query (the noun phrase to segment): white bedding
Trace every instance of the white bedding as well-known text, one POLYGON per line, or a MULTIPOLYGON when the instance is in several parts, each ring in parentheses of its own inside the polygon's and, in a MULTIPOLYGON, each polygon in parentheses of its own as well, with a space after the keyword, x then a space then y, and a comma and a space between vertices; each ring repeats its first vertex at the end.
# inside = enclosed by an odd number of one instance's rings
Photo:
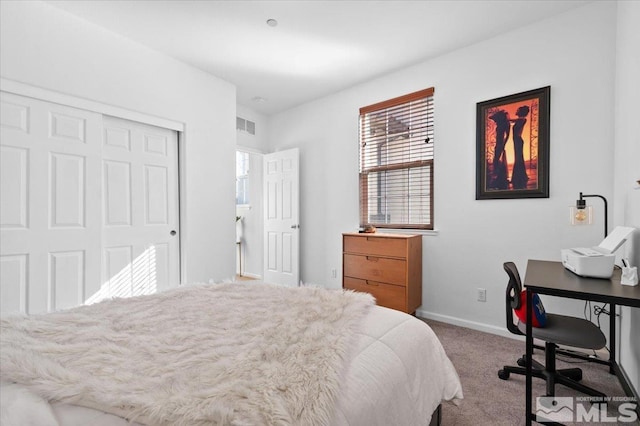
POLYGON ((423 321, 398 311, 377 306, 371 310, 364 322, 349 365, 334 416, 333 425, 370 426, 380 425, 410 426, 429 425, 432 413, 443 400, 457 403, 464 397, 458 375, 433 331, 423 321))
MULTIPOLYGON (((332 425, 341 426, 405 425, 409 426, 428 425, 432 414, 441 402, 451 400, 455 403, 463 397, 460 381, 455 370, 434 333, 424 322, 400 312, 377 306, 370 310, 362 324, 357 340, 351 348, 350 360, 344 374, 342 387, 337 400, 332 425)), ((60 403, 50 404, 16 384, 3 383, 0 392, 2 396, 0 423, 4 426, 52 425, 69 426, 83 425, 110 426, 131 425, 125 419, 93 409, 60 403)))

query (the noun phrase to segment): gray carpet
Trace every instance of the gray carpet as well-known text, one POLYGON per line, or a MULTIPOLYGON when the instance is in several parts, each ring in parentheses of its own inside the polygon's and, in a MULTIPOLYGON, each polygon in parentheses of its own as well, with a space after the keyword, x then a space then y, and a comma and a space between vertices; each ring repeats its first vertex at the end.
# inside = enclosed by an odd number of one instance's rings
MULTIPOLYGON (((498 378, 497 373, 504 365, 516 365, 516 360, 525 353, 525 343, 517 340, 430 320, 424 320, 436 333, 459 374, 465 398, 459 407, 449 403, 443 403, 443 426, 465 426, 492 425, 516 426, 525 424, 525 377, 513 374, 506 381, 498 378)), ((608 373, 608 366, 592 363, 586 363, 576 359, 558 357, 557 368, 579 367, 583 369, 583 384, 597 389, 611 397, 624 397, 625 395, 615 376, 608 373), (570 363, 561 361, 566 358, 570 363)), ((533 378, 533 409, 536 409, 535 396, 545 396, 545 385, 542 379, 533 378)), ((567 396, 584 397, 585 395, 561 385, 556 385, 556 396, 562 397, 567 396)), ((608 407, 609 417, 618 417, 618 403, 611 402, 608 407)), ((545 362, 543 351, 536 350, 533 357, 541 362, 545 362)), ((611 425, 616 423, 581 422, 565 424, 611 425)), ((636 421, 631 423, 627 422, 621 424, 638 426, 640 422, 636 421)))

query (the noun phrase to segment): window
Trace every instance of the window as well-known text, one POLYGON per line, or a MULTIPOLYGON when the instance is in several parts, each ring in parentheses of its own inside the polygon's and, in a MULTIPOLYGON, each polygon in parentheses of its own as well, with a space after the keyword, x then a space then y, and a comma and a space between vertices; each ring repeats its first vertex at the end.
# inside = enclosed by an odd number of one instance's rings
POLYGON ((434 89, 430 88, 369 106, 360 109, 360 226, 371 225, 382 228, 433 229, 433 162, 434 158, 433 107, 433 97, 434 89))
POLYGON ((249 178, 249 152, 236 151, 236 205, 249 205, 249 199, 248 184, 249 178))

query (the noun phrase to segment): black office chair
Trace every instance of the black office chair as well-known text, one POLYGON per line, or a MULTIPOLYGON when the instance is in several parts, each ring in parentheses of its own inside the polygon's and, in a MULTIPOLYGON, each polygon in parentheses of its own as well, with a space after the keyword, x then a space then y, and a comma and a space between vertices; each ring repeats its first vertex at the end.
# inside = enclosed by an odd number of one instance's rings
MULTIPOLYGON (((532 359, 532 376, 544 379, 546 383, 546 396, 555 396, 555 384, 559 383, 588 395, 602 397, 606 395, 594 389, 578 383, 582 378, 582 370, 578 368, 556 369, 556 349, 558 344, 566 345, 578 348, 596 350, 605 346, 606 338, 600 329, 594 324, 586 319, 546 313, 546 326, 541 328, 536 327, 532 328, 532 337, 545 341, 545 365, 532 359)), ((509 277, 506 293, 506 307, 507 327, 510 332, 519 335, 526 335, 526 324, 522 322, 514 323, 513 310, 521 307, 520 295, 522 288, 520 276, 516 266, 513 262, 505 262, 504 268, 509 277)), ((526 375, 526 355, 516 361, 519 366, 506 366, 498 372, 498 377, 503 380, 507 380, 511 373, 526 375)))

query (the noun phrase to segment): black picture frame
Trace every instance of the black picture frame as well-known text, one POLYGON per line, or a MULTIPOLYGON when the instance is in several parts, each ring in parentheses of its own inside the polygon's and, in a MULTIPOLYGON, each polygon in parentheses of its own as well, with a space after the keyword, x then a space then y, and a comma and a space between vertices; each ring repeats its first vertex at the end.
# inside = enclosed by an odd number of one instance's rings
POLYGON ((492 199, 549 198, 549 132, 550 110, 550 86, 540 88, 477 103, 476 162, 476 200, 492 199))

